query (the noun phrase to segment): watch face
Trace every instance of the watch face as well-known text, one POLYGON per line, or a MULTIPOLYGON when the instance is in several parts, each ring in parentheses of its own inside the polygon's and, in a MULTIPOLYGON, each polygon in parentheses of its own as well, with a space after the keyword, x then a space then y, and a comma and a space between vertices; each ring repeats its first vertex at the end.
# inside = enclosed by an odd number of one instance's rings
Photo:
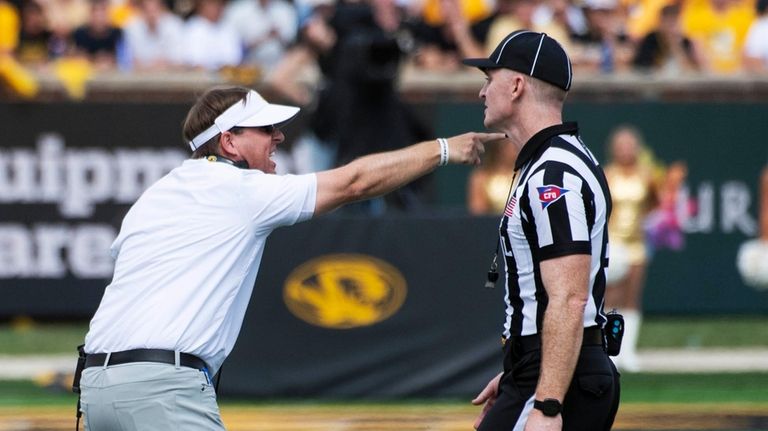
POLYGON ((558 402, 556 401, 548 400, 544 402, 544 408, 543 410, 545 415, 550 416, 555 416, 560 413, 560 406, 558 402))
POLYGON ((551 417, 556 416, 561 413, 562 407, 561 403, 555 399, 546 399, 542 401, 535 400, 534 407, 542 411, 545 416, 551 417))

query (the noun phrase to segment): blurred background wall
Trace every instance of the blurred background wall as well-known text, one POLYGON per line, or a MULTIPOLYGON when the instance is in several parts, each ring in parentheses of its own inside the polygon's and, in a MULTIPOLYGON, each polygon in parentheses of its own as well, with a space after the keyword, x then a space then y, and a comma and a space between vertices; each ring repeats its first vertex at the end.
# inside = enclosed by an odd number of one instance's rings
MULTIPOLYGON (((125 80, 96 82, 85 100, 73 103, 53 89, 34 100, 5 100, 0 105, 1 142, 0 165, 0 283, 0 316, 89 318, 111 276, 112 264, 107 250, 127 209, 145 188, 189 154, 180 138, 180 124, 192 100, 208 83, 178 81, 175 87, 161 90, 145 88, 146 82, 125 80)), ((644 306, 649 313, 763 313, 768 307, 767 294, 744 285, 734 265, 739 244, 758 234, 758 179, 768 159, 768 146, 765 138, 768 84, 757 81, 684 80, 649 81, 641 78, 621 81, 582 80, 568 102, 564 118, 579 121, 587 145, 605 161, 607 136, 617 125, 631 123, 644 134, 645 143, 659 162, 684 161, 688 172, 677 212, 684 241, 675 250, 660 246, 651 262, 644 306)), ((440 137, 472 130, 482 130, 482 104, 474 97, 482 77, 470 74, 450 78, 429 76, 404 80, 400 92, 418 118, 440 137)), ((426 218, 466 217, 467 178, 472 168, 451 166, 434 171, 416 192, 418 204, 391 203, 384 212, 341 212, 331 216, 367 216, 372 226, 393 215, 401 218, 392 230, 406 248, 411 238, 398 232, 426 218)), ((286 128, 288 155, 309 124, 307 113, 286 128)), ((466 225, 457 222, 450 230, 478 229, 466 238, 472 241, 489 236, 488 224, 466 225)), ((266 266, 260 276, 279 289, 285 274, 266 266)), ((273 240, 267 252, 280 256, 289 254, 288 243, 273 240)), ((425 264, 439 265, 442 257, 402 264, 401 272, 425 264)), ((379 253, 388 262, 400 252, 394 249, 379 253)), ((452 248, 439 248, 434 253, 454 253, 452 248)), ((482 267, 473 276, 482 278, 482 267)))

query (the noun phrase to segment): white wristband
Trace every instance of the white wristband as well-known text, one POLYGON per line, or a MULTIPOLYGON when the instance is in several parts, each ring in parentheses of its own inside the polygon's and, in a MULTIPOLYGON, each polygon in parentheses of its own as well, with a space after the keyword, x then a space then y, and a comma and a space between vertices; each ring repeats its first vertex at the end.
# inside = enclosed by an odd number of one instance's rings
POLYGON ((448 164, 449 158, 449 149, 447 141, 445 138, 438 138, 437 141, 440 146, 440 160, 437 166, 444 166, 448 164))

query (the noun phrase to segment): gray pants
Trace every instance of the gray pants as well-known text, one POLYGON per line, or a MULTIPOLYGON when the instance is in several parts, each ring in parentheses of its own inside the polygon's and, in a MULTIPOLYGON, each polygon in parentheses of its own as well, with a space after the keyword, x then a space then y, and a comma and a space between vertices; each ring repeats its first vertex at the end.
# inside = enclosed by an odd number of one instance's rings
POLYGON ((133 363, 106 367, 91 367, 83 371, 81 382, 81 408, 85 429, 89 431, 202 430, 224 430, 214 390, 207 376, 201 371, 186 367, 177 368, 173 365, 149 363, 133 363))

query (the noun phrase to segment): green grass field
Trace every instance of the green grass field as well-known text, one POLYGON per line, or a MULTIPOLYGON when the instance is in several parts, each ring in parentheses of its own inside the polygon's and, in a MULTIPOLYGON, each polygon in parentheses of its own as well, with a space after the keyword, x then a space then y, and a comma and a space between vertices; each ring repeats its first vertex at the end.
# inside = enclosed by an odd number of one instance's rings
MULTIPOLYGON (((613 429, 617 431, 715 430, 722 431, 755 431, 768 429, 768 373, 747 373, 743 374, 663 374, 656 375, 636 374, 623 376, 622 404, 613 429)), ((220 402, 222 416, 229 431, 448 431, 469 430, 480 409, 470 405, 469 399, 444 399, 434 400, 408 399, 380 402, 368 400, 239 400, 223 398, 220 402)), ((74 424, 75 395, 60 390, 52 391, 26 381, 0 382, 0 430, 25 431, 48 431, 71 430, 74 424)))
MULTIPOLYGON (((706 317, 673 317, 653 316, 645 319, 639 341, 640 348, 690 348, 768 346, 768 316, 728 316, 706 317)), ((76 345, 81 344, 88 327, 86 323, 34 323, 25 318, 14 322, 0 324, 0 354, 18 355, 25 354, 51 354, 74 353, 76 345)))
MULTIPOLYGON (((622 406, 615 426, 615 430, 718 430, 739 431, 768 430, 768 373, 669 374, 643 373, 622 375, 622 406)), ((224 396, 220 401, 223 417, 230 431, 335 431, 341 429, 352 431, 420 430, 449 431, 470 429, 478 409, 469 405, 469 399, 446 399, 432 400, 406 399, 394 401, 356 400, 269 400, 235 399, 224 396)), ((657 316, 645 319, 640 341, 640 348, 724 348, 768 347, 768 317, 748 316, 706 317, 669 317, 657 316)), ((76 396, 66 390, 70 382, 64 377, 59 382, 0 381, 0 430, 57 430, 72 429, 76 396)), ((0 324, 0 355, 75 354, 74 347, 81 342, 87 329, 87 323, 45 324, 22 319, 15 322, 0 324)))
POLYGON ((641 331, 639 343, 639 348, 697 348, 720 347, 746 347, 757 346, 768 347, 768 316, 716 316, 694 317, 653 317, 645 318, 641 331))
MULTIPOLYGON (((694 374, 654 374, 639 373, 622 375, 622 401, 628 403, 735 403, 765 406, 768 413, 768 373, 736 373, 694 374)), ((71 404, 75 399, 74 395, 58 386, 51 389, 26 380, 17 381, 0 381, 0 406, 15 406, 56 405, 71 404)), ((297 404, 301 401, 228 399, 224 397, 223 404, 244 405, 297 404)), ((469 400, 408 400, 379 402, 378 405, 397 405, 403 403, 465 403, 469 400)), ((324 401, 320 404, 366 405, 371 401, 344 400, 324 401)))

